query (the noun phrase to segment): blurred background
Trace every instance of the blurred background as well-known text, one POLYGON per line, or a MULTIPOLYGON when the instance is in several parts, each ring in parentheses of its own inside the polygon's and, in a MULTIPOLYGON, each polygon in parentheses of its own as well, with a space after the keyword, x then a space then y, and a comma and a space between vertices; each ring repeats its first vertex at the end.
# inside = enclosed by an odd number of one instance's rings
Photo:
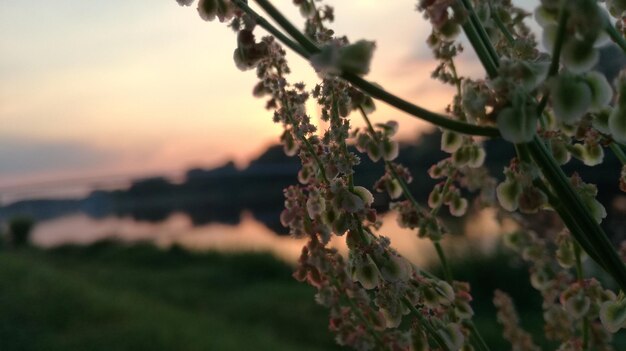
MULTIPOLYGON (((24 2, 0 0, 0 302, 0 350, 248 350, 252 341, 258 350, 339 350, 327 329, 326 311, 314 303, 314 290, 290 277, 304 240, 289 237, 278 219, 283 206, 282 188, 295 183, 300 159, 286 157, 277 143, 281 127, 272 123, 264 101, 252 97, 255 73, 238 71, 231 59, 236 37, 224 24, 202 22, 193 7, 179 7, 174 0, 24 2)), ((410 101, 441 112, 454 91, 428 78, 436 65, 424 42, 430 30, 410 1, 329 1, 336 9, 336 33, 376 41, 377 48, 370 78, 410 101)), ((514 223, 499 219, 496 210, 482 210, 460 220, 445 217, 452 234, 442 242, 452 256, 456 276, 473 282, 477 320, 492 344, 505 348, 491 302, 494 287, 509 292, 519 305, 524 327, 541 332, 540 296, 528 286, 527 268, 501 248, 500 233, 515 229, 514 223)), ((402 145, 399 161, 410 168, 415 177, 411 190, 423 201, 435 183, 425 174, 429 166, 447 156, 440 151, 438 132, 418 121, 379 103, 373 121, 398 120, 402 145)), ((585 180, 599 184, 601 201, 610 205, 610 216, 605 225, 615 241, 624 240, 623 211, 626 200, 616 192, 619 162, 608 156, 603 172, 573 163, 585 180)), ((375 205, 385 222, 379 233, 390 237, 394 246, 416 264, 437 271, 431 244, 417 239, 415 233, 398 228, 385 196, 377 193, 375 205)), ((497 177, 515 151, 503 144, 487 142, 488 166, 497 177)), ((370 188, 384 170, 364 157, 357 169, 356 183, 370 188)), ((289 53, 293 80, 314 84, 316 75, 306 62, 289 53)), ((484 74, 470 52, 459 57, 459 70, 468 77, 484 74)), ((300 18, 290 0, 274 1, 295 22, 300 18)), ((332 244, 345 253, 341 237, 332 244)), ((316 121, 317 109, 311 104, 310 114, 316 121)), ((538 216, 537 224, 551 220, 538 216)))

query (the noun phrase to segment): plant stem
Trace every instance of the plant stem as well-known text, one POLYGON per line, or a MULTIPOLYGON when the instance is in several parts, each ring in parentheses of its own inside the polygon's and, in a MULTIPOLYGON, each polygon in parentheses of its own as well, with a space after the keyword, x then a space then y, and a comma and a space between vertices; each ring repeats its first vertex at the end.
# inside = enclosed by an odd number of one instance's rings
POLYGON ((598 262, 603 269, 607 270, 603 257, 598 254, 595 249, 585 235, 583 231, 573 217, 570 212, 569 213, 561 200, 555 196, 552 192, 540 179, 536 179, 533 184, 544 192, 547 196, 550 204, 560 216, 564 223, 576 240, 584 249, 594 261, 598 262))
MULTIPOLYGON (((561 51, 565 39, 567 26, 566 26, 569 15, 565 8, 566 1, 562 0, 559 9, 557 33, 552 54, 552 58, 547 77, 547 79, 552 77, 558 74, 561 51)), ((546 92, 540 101, 537 108, 537 114, 541 117, 543 117, 543 112, 547 105, 549 96, 549 92, 546 92)), ((546 124, 543 118, 541 118, 542 124, 546 124)))
MULTIPOLYGON (((592 216, 580 197, 574 190, 563 172, 539 138, 536 134, 533 141, 527 144, 528 149, 536 163, 549 183, 553 188, 558 198, 567 203, 568 207, 562 207, 560 214, 566 223, 573 226, 574 230, 579 230, 580 236, 585 238, 593 249, 594 258, 615 279, 622 290, 626 290, 626 267, 622 261, 602 229, 592 216)), ((483 43, 485 44, 474 48, 480 56, 486 55, 483 46, 491 43, 483 43)), ((562 8, 567 0, 562 0, 561 4, 562 8)), ((480 26, 479 22, 474 25, 480 26)))
POLYGON ((309 54, 316 53, 320 50, 315 43, 294 26, 287 18, 282 15, 282 13, 267 0, 254 0, 272 19, 277 22, 279 26, 283 28, 286 32, 304 48, 309 54))
POLYGON ((626 165, 626 155, 621 147, 621 146, 614 142, 611 142, 609 145, 610 148, 623 165, 626 165))
POLYGON ((495 10, 492 5, 492 4, 491 0, 490 0, 489 5, 491 16, 494 21, 499 29, 502 33, 509 44, 509 45, 513 46, 515 44, 515 40, 513 36, 509 30, 506 27, 502 21, 499 15, 495 10))
MULTIPOLYGON (((368 331, 373 337, 381 351, 386 349, 386 348, 382 339, 370 322, 362 313, 360 308, 357 306, 348 293, 344 293, 343 296, 345 296, 350 306, 352 311, 357 318, 360 319, 368 331)), ((334 286, 338 291, 343 291, 341 285, 333 275, 329 273, 330 280, 334 286)))
MULTIPOLYGON (((438 114, 413 104, 394 95, 354 74, 347 72, 342 72, 341 77, 374 98, 381 100, 413 116, 424 120, 441 127, 464 134, 489 137, 497 137, 501 135, 499 131, 496 127, 475 125, 452 119, 444 115, 438 114)), ((257 21, 257 23, 307 60, 314 54, 319 53, 320 49, 308 38, 297 29, 272 5, 266 0, 255 0, 284 30, 296 40, 299 44, 295 43, 284 35, 276 35, 279 31, 267 21, 257 21)), ((244 4, 242 0, 234 0, 242 10, 257 19, 261 17, 253 10, 244 4)))
POLYGON ((462 25, 464 31, 476 53, 487 73, 490 78, 494 78, 498 76, 497 66, 495 62, 493 61, 489 52, 490 52, 485 45, 481 40, 479 35, 471 20, 466 22, 462 25))
POLYGON ((471 23, 477 34, 479 39, 483 44, 488 54, 496 69, 496 76, 497 74, 497 68, 499 65, 499 56, 492 43, 484 27, 481 23, 472 5, 471 0, 460 0, 469 13, 469 18, 471 23))
POLYGON ((593 259, 599 259, 607 263, 598 262, 616 281, 622 290, 626 290, 626 267, 619 256, 603 230, 591 215, 589 209, 585 206, 580 197, 571 186, 568 179, 549 153, 542 141, 536 135, 533 142, 527 144, 530 152, 533 158, 542 171, 544 176, 553 188, 556 196, 569 206, 563 211, 569 213, 571 217, 569 219, 576 223, 581 230, 583 235, 592 246, 599 256, 593 259))
POLYGON ((250 16, 255 20, 257 24, 267 31, 285 45, 305 59, 309 59, 310 55, 300 44, 295 42, 284 34, 270 23, 263 17, 258 14, 258 13, 248 6, 244 0, 232 0, 241 10, 250 16))
POLYGON ((569 15, 565 7, 567 0, 562 0, 560 5, 558 19, 558 24, 557 33, 555 41, 555 44, 553 48, 551 65, 550 65, 548 73, 548 77, 552 77, 558 73, 561 51, 565 37, 566 33, 567 26, 566 26, 569 15))
POLYGON ((406 306, 408 307, 418 320, 420 324, 427 332, 431 337, 437 343, 441 349, 452 351, 448 346, 443 339, 437 332, 427 319, 418 311, 408 299, 408 298, 404 297, 404 301, 406 306))
POLYGON ((605 30, 612 40, 626 53, 626 40, 617 30, 610 21, 611 20, 607 20, 605 24, 605 30))
POLYGON ((434 246, 436 250, 438 256, 441 263, 444 274, 444 276, 446 280, 449 284, 452 284, 453 280, 453 279, 445 254, 441 245, 439 241, 433 241, 434 246))
MULTIPOLYGON (((409 200, 417 212, 425 212, 413 196, 404 179, 398 175, 391 162, 385 160, 386 167, 390 172, 392 176, 400 185, 403 191, 404 196, 409 200)), ((448 283, 452 284, 453 278, 443 249, 438 241, 433 241, 436 251, 443 269, 445 278, 448 283)), ((380 143, 380 142, 369 118, 363 108, 359 105, 359 109, 371 135, 375 142, 380 143)), ((435 208, 430 214, 432 217, 436 216, 435 208)), ((441 235, 441 229, 439 225, 437 225, 437 230, 441 235)), ((449 186, 450 181, 445 183, 449 186)))
POLYGON ((489 351, 490 349, 483 338, 472 320, 468 321, 468 322, 471 332, 471 336, 475 337, 477 340, 477 344, 479 348, 483 351, 489 351))
MULTIPOLYGON (((574 242, 574 250, 576 262, 576 273, 578 281, 584 290, 583 280, 584 282, 584 275, 581 257, 581 249, 579 245, 574 242)), ((589 343, 589 319, 586 314, 583 318, 581 329, 582 329, 583 342, 582 349, 587 351, 589 343)))

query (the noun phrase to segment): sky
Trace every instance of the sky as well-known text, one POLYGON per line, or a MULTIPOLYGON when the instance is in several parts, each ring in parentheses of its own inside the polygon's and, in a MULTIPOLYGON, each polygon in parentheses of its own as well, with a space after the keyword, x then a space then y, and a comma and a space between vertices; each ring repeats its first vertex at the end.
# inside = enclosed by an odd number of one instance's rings
MULTIPOLYGON (((254 71, 240 72, 232 62, 235 34, 222 23, 201 20, 194 7, 180 7, 175 0, 91 1, 68 0, 40 1, 0 0, 0 190, 36 183, 90 177, 110 177, 124 175, 177 174, 190 167, 212 167, 233 159, 241 166, 278 140, 281 128, 271 122, 271 112, 264 110, 264 101, 251 96, 255 79, 254 71)), ((338 34, 348 34, 353 41, 360 39, 375 40, 377 45, 371 72, 367 77, 406 99, 429 109, 442 112, 453 90, 429 79, 435 64, 424 42, 430 30, 420 13, 414 10, 416 1, 336 0, 327 2, 335 7, 337 20, 333 27, 338 34)), ((401 123, 400 138, 413 139, 429 126, 379 103, 372 120, 382 122, 393 118, 401 123)), ((310 65, 293 54, 289 54, 293 81, 315 82, 316 76, 310 65)), ((297 23, 302 21, 290 0, 277 0, 273 3, 297 23)), ((482 71, 471 57, 459 63, 461 72, 472 74, 482 71)), ((308 111, 315 118, 316 109, 308 111)))

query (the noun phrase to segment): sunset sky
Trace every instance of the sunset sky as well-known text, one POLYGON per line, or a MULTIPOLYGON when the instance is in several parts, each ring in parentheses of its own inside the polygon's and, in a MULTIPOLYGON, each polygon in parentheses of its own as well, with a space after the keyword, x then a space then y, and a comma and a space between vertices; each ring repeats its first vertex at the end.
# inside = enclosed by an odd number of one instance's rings
MULTIPOLYGON (((192 166, 214 166, 233 158, 241 165, 278 139, 280 128, 271 122, 271 113, 263 109, 264 101, 250 96, 255 80, 254 71, 240 72, 231 60, 236 36, 223 24, 202 22, 194 7, 179 7, 174 0, 92 1, 63 0, 47 1, 2 0, 0 6, 0 189, 20 184, 78 177, 175 173, 192 166)), ((414 11, 415 1, 391 1, 359 0, 355 1, 329 1, 336 9, 335 31, 356 40, 363 38, 376 41, 377 47, 371 74, 367 77, 399 95, 425 107, 441 111, 449 99, 450 89, 428 79, 434 63, 424 41, 430 30, 419 12, 414 11)), ((381 105, 373 117, 377 122, 396 118, 401 124, 401 138, 413 138, 426 126, 406 115, 381 105)), ((291 54, 292 81, 315 82, 315 74, 309 65, 291 54)), ((275 4, 295 21, 302 22, 291 0, 276 0, 275 4)), ((459 63, 465 74, 481 74, 481 70, 470 56, 459 63)))

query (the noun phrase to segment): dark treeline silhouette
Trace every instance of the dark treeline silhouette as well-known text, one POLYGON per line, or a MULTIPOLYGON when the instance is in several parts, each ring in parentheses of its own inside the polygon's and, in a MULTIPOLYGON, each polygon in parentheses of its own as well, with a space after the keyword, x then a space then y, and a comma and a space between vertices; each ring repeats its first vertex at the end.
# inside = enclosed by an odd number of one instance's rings
MULTIPOLYGON (((85 213, 94 218, 101 218, 109 216, 129 216, 137 220, 156 222, 162 221, 175 212, 187 213, 195 226, 216 222, 230 224, 238 224, 242 210, 249 211, 258 220, 278 233, 285 233, 285 229, 279 224, 279 215, 284 203, 282 189, 297 182, 297 173, 300 168, 300 160, 296 157, 285 157, 281 146, 277 145, 269 148, 244 169, 240 170, 231 162, 217 168, 209 169, 194 168, 187 171, 183 183, 174 183, 162 177, 135 180, 128 189, 112 191, 95 191, 85 198, 77 200, 25 200, 0 208, 0 221, 19 215, 27 215, 39 221, 79 212, 85 213)), ((409 185, 417 200, 424 201, 437 181, 430 179, 427 173, 429 166, 448 156, 440 148, 440 132, 422 135, 416 144, 403 144, 398 160, 412 171, 415 180, 409 185)), ((617 187, 620 165, 612 153, 607 152, 604 164, 593 168, 585 166, 573 159, 565 168, 567 175, 576 169, 587 182, 598 184, 600 201, 608 205, 618 193, 617 187)), ((491 174, 501 178, 503 169, 515 153, 511 146, 498 140, 486 141, 487 157, 486 164, 491 174)), ((355 184, 370 187, 385 172, 381 163, 372 163, 367 156, 351 149, 361 157, 361 163, 356 167, 355 184)), ((384 194, 375 194, 375 206, 379 212, 387 211, 389 198, 384 194)))

